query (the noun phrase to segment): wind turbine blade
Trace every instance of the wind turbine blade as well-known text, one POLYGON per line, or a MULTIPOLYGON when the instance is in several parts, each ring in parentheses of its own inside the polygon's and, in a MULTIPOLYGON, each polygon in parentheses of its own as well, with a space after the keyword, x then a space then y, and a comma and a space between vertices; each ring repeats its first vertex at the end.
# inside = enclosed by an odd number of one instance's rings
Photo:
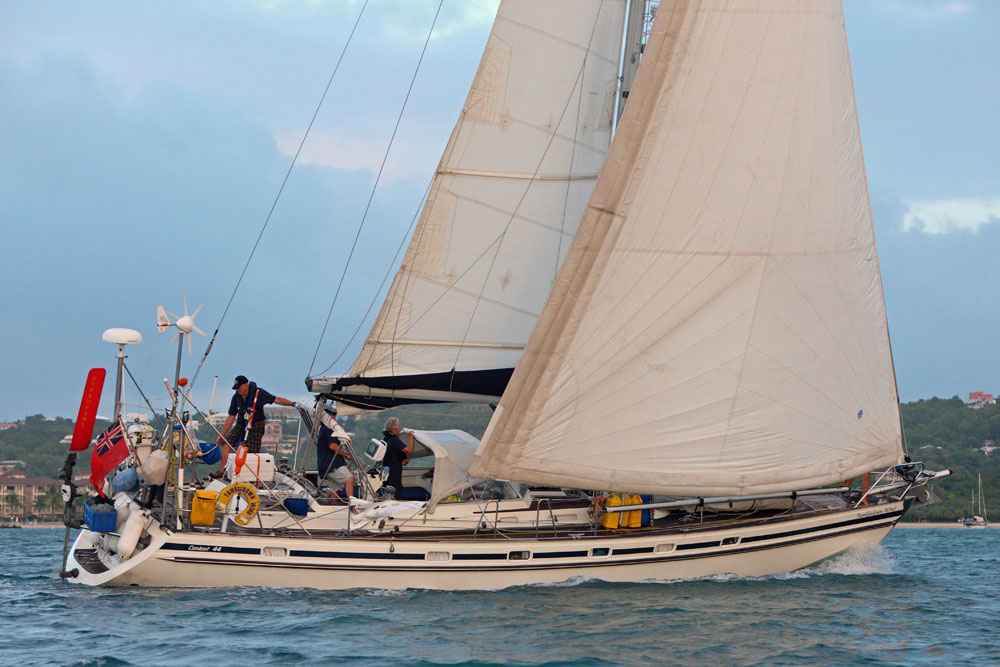
POLYGON ((175 320, 180 319, 177 315, 171 312, 167 311, 167 314, 175 320))
POLYGON ((192 329, 195 333, 196 332, 204 337, 207 337, 207 334, 201 330, 201 329, 196 326, 192 325, 192 329))
POLYGON ((203 307, 204 303, 198 306, 198 308, 191 315, 191 316, 193 320, 203 307))
POLYGON ((184 311, 185 316, 189 315, 188 314, 186 300, 186 293, 182 293, 182 295, 184 311))
POLYGON ((171 345, 175 343, 180 335, 180 332, 178 332, 173 338, 170 342, 171 345))
POLYGON ((187 340, 188 356, 191 357, 192 355, 192 346, 191 339, 190 335, 187 336, 187 340))
POLYGON ((157 307, 157 329, 159 334, 161 334, 169 328, 170 324, 167 314, 162 305, 157 307))

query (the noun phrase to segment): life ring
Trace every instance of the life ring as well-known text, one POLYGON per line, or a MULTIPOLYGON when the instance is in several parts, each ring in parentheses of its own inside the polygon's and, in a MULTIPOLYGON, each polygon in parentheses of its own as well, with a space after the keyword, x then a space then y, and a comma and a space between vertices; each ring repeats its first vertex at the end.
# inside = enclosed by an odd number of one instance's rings
POLYGON ((246 501, 247 505, 233 520, 240 526, 246 526, 257 514, 259 507, 259 497, 254 487, 247 483, 239 482, 228 486, 220 492, 216 502, 216 506, 219 511, 228 512, 229 505, 235 497, 240 496, 246 501))

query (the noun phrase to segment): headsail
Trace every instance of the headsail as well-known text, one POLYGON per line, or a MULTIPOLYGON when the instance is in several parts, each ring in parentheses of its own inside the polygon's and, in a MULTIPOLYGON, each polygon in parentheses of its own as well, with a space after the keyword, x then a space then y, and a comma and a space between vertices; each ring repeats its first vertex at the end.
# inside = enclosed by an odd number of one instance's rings
POLYGON ((503 0, 465 106, 446 148, 409 247, 380 312, 357 360, 345 378, 312 379, 311 388, 360 407, 387 407, 397 403, 443 400, 498 400, 523 349, 577 225, 610 143, 620 54, 625 0, 503 0))
POLYGON ((902 459, 898 404, 840 0, 677 0, 660 6, 629 102, 573 245, 470 471, 472 475, 582 488, 624 490, 683 495, 736 495, 800 489, 835 482, 902 459))

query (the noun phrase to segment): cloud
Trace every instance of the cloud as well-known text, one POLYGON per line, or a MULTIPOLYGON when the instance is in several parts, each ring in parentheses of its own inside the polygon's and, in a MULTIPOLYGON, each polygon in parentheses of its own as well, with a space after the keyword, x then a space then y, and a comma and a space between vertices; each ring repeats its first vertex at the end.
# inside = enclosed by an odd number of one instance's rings
POLYGON ((905 202, 907 209, 903 217, 902 230, 907 231, 921 231, 926 234, 941 234, 965 231, 976 232, 984 225, 1000 222, 1000 198, 986 199, 977 199, 965 198, 928 201, 913 200, 905 202))
MULTIPOLYGON (((436 40, 446 40, 482 26, 492 25, 500 0, 466 0, 453 8, 442 9, 442 13, 435 26, 432 38, 436 40)), ((389 16, 382 24, 382 31, 386 38, 395 43, 422 43, 426 37, 426 31, 429 27, 434 7, 421 7, 408 0, 400 5, 399 11, 389 16)))
POLYGON ((963 0, 945 0, 922 2, 913 2, 913 0, 886 0, 875 6, 885 13, 904 20, 919 21, 937 20, 948 17, 965 15, 973 11, 970 4, 963 0))
MULTIPOLYGON (((375 139, 337 129, 311 131, 297 163, 305 165, 318 165, 346 170, 378 173, 386 148, 387 137, 375 139)), ((438 141, 437 135, 430 136, 426 133, 419 136, 397 136, 382 174, 382 181, 406 180, 421 183, 430 178, 444 148, 444 136, 438 141)), ((284 132, 275 136, 278 150, 288 156, 294 155, 302 138, 291 132, 284 132)))
MULTIPOLYGON (((0 308, 16 326, 0 326, 0 348, 18 352, 0 356, 0 403, 9 417, 41 412, 66 415, 76 408, 87 368, 115 363, 108 344, 101 341, 101 332, 112 325, 140 329, 147 343, 131 350, 130 368, 156 407, 164 407, 161 377, 173 372, 176 350, 155 333, 153 314, 158 303, 177 313, 184 293, 190 310, 204 302, 198 325, 210 333, 218 324, 290 161, 275 144, 270 130, 250 110, 176 82, 160 81, 145 85, 134 98, 105 80, 85 52, 52 53, 23 64, 0 57, 0 195, 6 252, 0 271, 0 308)), ((225 377, 241 372, 266 382, 265 386, 290 397, 302 395, 302 381, 367 198, 372 174, 306 164, 297 166, 285 188, 195 389, 200 407, 207 408, 213 373, 225 377)), ((422 186, 399 182, 382 187, 360 240, 335 311, 336 318, 317 363, 326 366, 364 312, 392 255, 385 247, 395 248, 421 199, 422 186)), ((191 378, 206 341, 197 336, 195 357, 183 356, 182 371, 191 378)), ((143 408, 137 394, 128 394, 129 410, 143 408)), ((110 410, 107 387, 102 410, 110 410)))

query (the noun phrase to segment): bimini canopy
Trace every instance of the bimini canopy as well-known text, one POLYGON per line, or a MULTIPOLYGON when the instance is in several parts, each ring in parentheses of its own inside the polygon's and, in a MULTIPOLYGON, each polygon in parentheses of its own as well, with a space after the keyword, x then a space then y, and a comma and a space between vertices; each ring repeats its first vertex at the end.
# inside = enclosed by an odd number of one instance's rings
POLYGON ((430 431, 415 430, 413 433, 417 444, 412 459, 418 459, 430 455, 434 455, 434 472, 431 493, 426 512, 431 513, 438 502, 456 492, 479 483, 484 480, 468 476, 468 470, 479 444, 479 440, 465 432, 460 430, 430 431))

